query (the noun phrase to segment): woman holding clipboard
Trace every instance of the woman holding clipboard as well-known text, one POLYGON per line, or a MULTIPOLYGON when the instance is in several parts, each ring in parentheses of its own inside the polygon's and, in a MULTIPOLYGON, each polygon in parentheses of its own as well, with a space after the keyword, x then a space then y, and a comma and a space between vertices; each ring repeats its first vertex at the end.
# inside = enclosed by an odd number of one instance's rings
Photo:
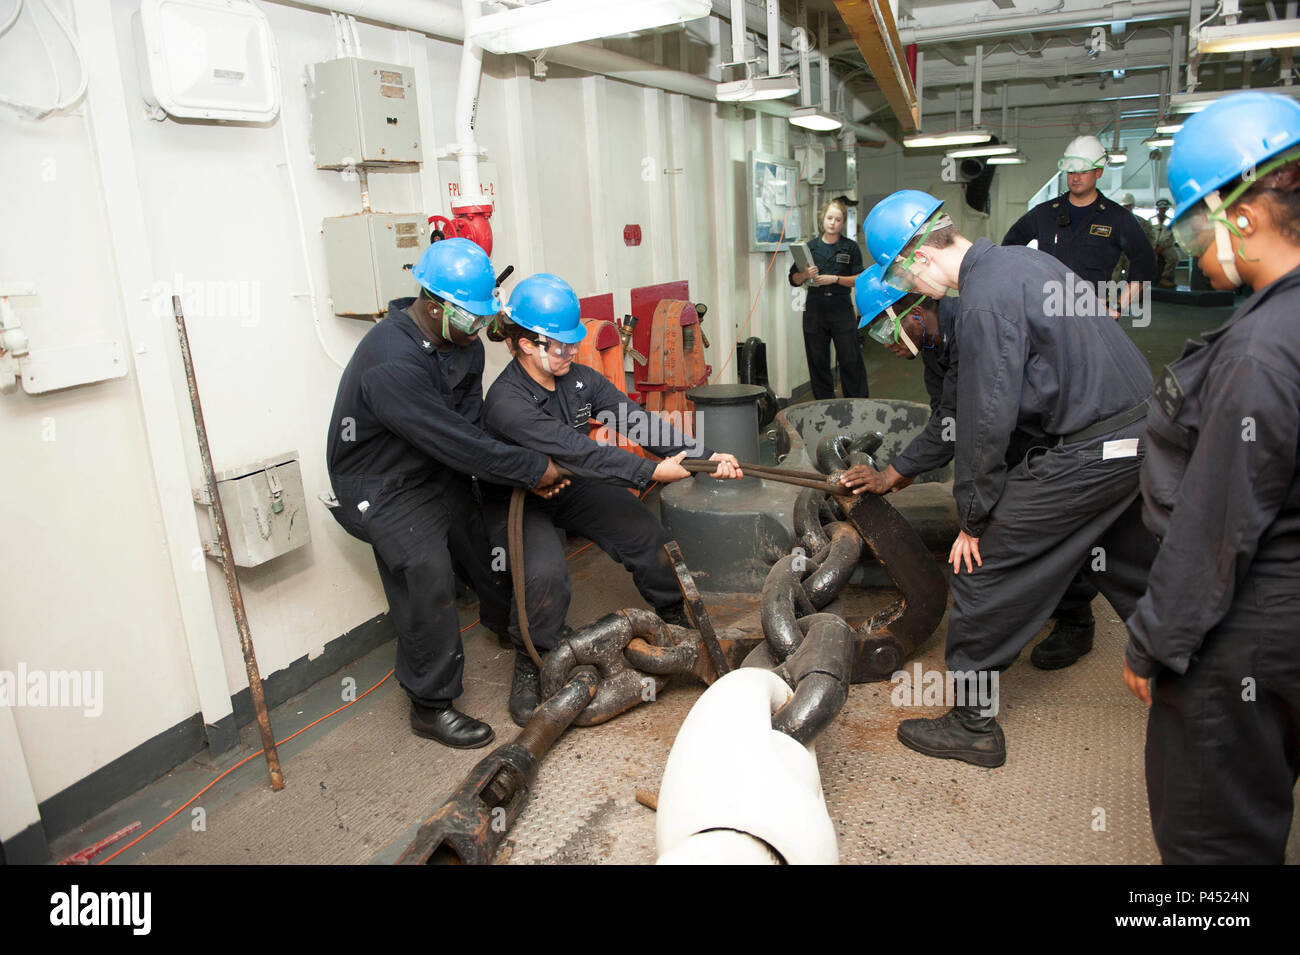
POLYGON ((861 253, 856 243, 841 234, 848 214, 840 200, 832 200, 824 207, 820 219, 823 230, 821 236, 806 243, 810 260, 801 271, 798 259, 790 266, 789 281, 792 286, 808 285, 803 320, 805 348, 813 396, 819 400, 836 397, 830 361, 830 344, 834 342, 843 395, 847 398, 869 398, 867 377, 857 333, 857 320, 851 300, 854 279, 863 269, 861 253))

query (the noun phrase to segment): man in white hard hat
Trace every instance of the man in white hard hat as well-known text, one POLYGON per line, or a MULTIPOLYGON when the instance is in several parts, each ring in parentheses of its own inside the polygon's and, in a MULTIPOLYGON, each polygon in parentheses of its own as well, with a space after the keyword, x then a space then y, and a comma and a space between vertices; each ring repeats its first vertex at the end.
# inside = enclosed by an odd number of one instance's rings
POLYGON ((1151 244, 1133 214, 1096 190, 1096 185, 1103 173, 1107 158, 1104 148, 1096 136, 1078 136, 1070 143, 1057 167, 1067 175, 1067 192, 1034 207, 1012 226, 1003 239, 1002 245, 1026 245, 1036 238, 1039 249, 1055 257, 1081 278, 1091 283, 1108 282, 1122 253, 1128 257, 1131 267, 1129 281, 1152 281, 1157 277, 1156 263, 1151 244))

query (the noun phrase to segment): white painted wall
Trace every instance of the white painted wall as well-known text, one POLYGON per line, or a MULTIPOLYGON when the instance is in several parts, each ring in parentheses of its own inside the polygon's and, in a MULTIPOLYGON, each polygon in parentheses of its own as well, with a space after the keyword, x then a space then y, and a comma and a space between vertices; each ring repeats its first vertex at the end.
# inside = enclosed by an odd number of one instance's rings
MULTIPOLYGON (((36 125, 0 112, 0 279, 35 282, 40 298, 18 304, 34 349, 97 339, 132 340, 142 316, 167 357, 129 353, 127 378, 44 396, 0 395, 0 524, 7 541, 0 555, 5 602, 0 618, 0 668, 103 670, 106 701, 102 717, 64 709, 14 709, 13 720, 36 800, 45 799, 199 710, 198 664, 187 642, 178 573, 205 574, 220 648, 207 654, 234 694, 247 683, 219 566, 170 552, 163 511, 179 506, 174 489, 161 498, 156 471, 165 448, 155 402, 141 393, 141 361, 160 361, 173 407, 172 453, 198 487, 201 473, 167 300, 155 311, 148 300, 176 284, 201 294, 187 302, 187 321, 214 460, 219 470, 292 448, 300 452, 312 544, 240 576, 262 674, 269 675, 387 609, 369 548, 346 535, 314 499, 326 487, 325 432, 339 373, 315 337, 315 319, 331 352, 346 361, 368 325, 329 314, 320 220, 360 209, 357 185, 311 164, 304 68, 335 53, 328 15, 279 4, 260 4, 275 31, 283 82, 283 113, 268 128, 150 120, 142 109, 131 24, 136 3, 76 0, 76 9, 111 18, 111 28, 83 40, 111 46, 124 65, 118 90, 127 104, 121 139, 137 185, 143 249, 114 248, 113 209, 93 143, 111 138, 112 129, 89 130, 81 113, 36 125), (309 262, 304 262, 286 162, 291 162, 306 223, 309 262), (149 262, 150 280, 127 279, 126 262, 149 262), (308 263, 320 296, 315 316, 306 297, 308 263), (231 282, 244 298, 213 308, 231 282)), ((477 133, 499 170, 494 262, 517 265, 513 282, 535 270, 558 272, 584 294, 612 291, 622 312, 630 287, 687 277, 695 299, 709 303, 710 363, 720 368, 756 296, 758 303, 745 334, 765 337, 775 389, 784 394, 807 377, 797 314, 790 309, 786 254, 769 259, 745 251, 744 159, 748 148, 787 152, 787 122, 553 67, 546 81, 534 80, 526 59, 486 57, 477 133), (625 247, 621 231, 628 222, 642 225, 642 246, 625 247)), ((364 55, 404 64, 413 50, 427 52, 426 144, 453 142, 453 104, 460 45, 362 23, 364 55)), ((0 40, 0 83, 12 95, 49 99, 48 67, 27 21, 0 40)), ((375 174, 370 177, 372 207, 390 212, 421 208, 419 176, 375 174)), ((684 53, 679 37, 660 42, 664 61, 676 67, 684 53)), ((504 364, 503 346, 489 345, 489 377, 504 364)), ((696 69, 708 58, 695 36, 688 51, 696 69)), ((59 53, 65 86, 72 83, 71 61, 59 53)), ((194 508, 195 528, 209 534, 205 514, 194 508)), ((637 55, 653 55, 653 40, 640 42, 637 55)), ((735 380, 733 360, 721 380, 735 380)))

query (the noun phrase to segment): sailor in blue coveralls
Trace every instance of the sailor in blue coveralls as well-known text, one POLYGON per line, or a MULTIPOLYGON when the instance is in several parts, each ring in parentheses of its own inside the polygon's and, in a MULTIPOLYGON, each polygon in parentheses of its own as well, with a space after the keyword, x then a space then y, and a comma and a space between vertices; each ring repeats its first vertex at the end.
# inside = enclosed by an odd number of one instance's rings
MULTIPOLYGON (((1027 212, 1006 232, 1002 245, 1025 245, 1036 239, 1038 249, 1053 256, 1081 278, 1095 286, 1111 280, 1120 257, 1128 259, 1128 281, 1134 283, 1155 281, 1159 270, 1152 245, 1139 220, 1131 212, 1099 192, 1096 187, 1107 162, 1107 154, 1098 137, 1084 135, 1072 140, 1057 167, 1066 174, 1067 192, 1043 202, 1027 212)), ((1076 576, 1053 613, 1057 623, 1048 638, 1033 649, 1030 662, 1043 669, 1057 669, 1070 665, 1092 648, 1095 626, 1090 604, 1098 592, 1081 573, 1076 576)), ((1127 303, 1137 286, 1129 285, 1114 304, 1127 303)))
POLYGON ((1146 745, 1147 790, 1155 841, 1165 864, 1282 864, 1293 815, 1293 791, 1300 774, 1300 322, 1300 105, 1287 96, 1245 91, 1226 97, 1190 118, 1175 138, 1167 175, 1176 204, 1173 235, 1218 290, 1246 285, 1256 290, 1222 327, 1202 336, 1159 376, 1148 416, 1142 472, 1143 520, 1161 541, 1145 593, 1126 620, 1130 635, 1123 676, 1133 693, 1150 705, 1146 745))
POLYGON ((561 482, 558 471, 545 455, 502 443, 480 430, 484 352, 476 332, 500 309, 488 254, 469 240, 457 238, 433 242, 412 273, 421 288, 419 296, 391 301, 387 316, 368 331, 359 343, 340 380, 327 442, 327 467, 339 505, 331 511, 346 531, 372 545, 397 637, 395 676, 411 700, 410 724, 415 734, 459 749, 485 746, 494 736, 491 726, 457 710, 451 702, 462 693, 463 651, 456 608, 454 565, 461 569, 479 593, 482 624, 502 636, 507 632, 509 593, 505 578, 491 569, 490 549, 472 481, 475 477, 550 492, 561 482))
MULTIPOLYGON (((743 477, 734 455, 712 452, 669 422, 667 416, 649 415, 596 370, 573 362, 586 329, 581 323, 579 300, 571 287, 557 276, 541 273, 522 280, 511 293, 507 314, 489 334, 495 340, 507 340, 515 357, 488 390, 484 410, 485 429, 495 437, 549 456, 572 473, 571 485, 550 500, 528 499, 523 524, 525 595, 531 640, 539 650, 552 650, 562 637, 572 592, 559 528, 588 538, 630 571, 638 591, 664 620, 688 627, 677 578, 664 548, 668 535, 650 510, 626 491, 628 487, 644 490, 654 481, 672 482, 690 475, 679 463, 689 453, 718 462, 714 478, 743 477), (589 436, 591 421, 607 422, 665 459, 656 463, 617 447, 600 445, 589 436)), ((536 665, 524 651, 518 624, 518 607, 512 605, 510 631, 517 649, 509 712, 517 724, 526 725, 540 698, 536 665)), ((485 512, 494 545, 506 547, 509 492, 506 488, 487 489, 485 512)))

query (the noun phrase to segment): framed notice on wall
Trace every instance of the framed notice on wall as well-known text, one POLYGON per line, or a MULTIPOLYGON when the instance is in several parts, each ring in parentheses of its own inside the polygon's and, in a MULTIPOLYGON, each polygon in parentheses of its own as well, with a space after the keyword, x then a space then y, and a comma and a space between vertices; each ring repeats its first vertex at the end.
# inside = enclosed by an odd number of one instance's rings
POLYGON ((750 252, 785 250, 789 243, 804 238, 801 212, 798 201, 799 164, 792 159, 750 151, 748 155, 747 174, 750 252))

